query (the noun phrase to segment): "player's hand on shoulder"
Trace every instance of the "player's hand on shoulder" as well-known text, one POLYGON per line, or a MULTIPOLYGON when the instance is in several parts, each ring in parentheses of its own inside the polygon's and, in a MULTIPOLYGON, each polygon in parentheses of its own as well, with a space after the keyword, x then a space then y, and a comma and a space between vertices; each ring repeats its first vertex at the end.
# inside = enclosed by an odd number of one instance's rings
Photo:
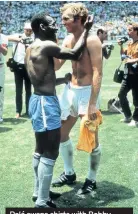
POLYGON ((93 15, 89 15, 87 18, 87 19, 84 25, 85 28, 88 32, 90 30, 93 24, 94 18, 94 16, 93 15))

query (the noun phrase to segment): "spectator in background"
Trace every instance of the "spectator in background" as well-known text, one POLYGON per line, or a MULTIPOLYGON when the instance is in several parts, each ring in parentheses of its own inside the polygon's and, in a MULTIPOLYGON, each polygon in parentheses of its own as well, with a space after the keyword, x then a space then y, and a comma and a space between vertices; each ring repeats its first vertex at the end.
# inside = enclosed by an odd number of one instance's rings
POLYGON ((99 38, 102 44, 102 50, 103 56, 106 60, 107 59, 110 57, 111 53, 111 52, 114 48, 114 46, 113 45, 105 44, 104 43, 105 40, 108 40, 108 34, 107 30, 103 27, 100 27, 97 31, 97 35, 99 38))
POLYGON ((128 25, 128 35, 132 40, 128 45, 126 49, 123 48, 123 44, 121 41, 117 41, 120 46, 120 50, 121 56, 123 53, 125 57, 124 62, 125 60, 125 74, 128 76, 122 82, 121 88, 118 95, 120 102, 125 118, 121 119, 121 122, 129 123, 129 126, 134 126, 138 127, 138 24, 136 23, 128 25), (127 95, 130 90, 132 90, 133 103, 135 108, 133 114, 132 116, 131 110, 129 106, 129 101, 128 103, 127 95))
POLYGON ((33 42, 32 31, 31 26, 29 22, 28 23, 26 22, 24 26, 24 33, 22 34, 17 34, 8 36, 8 40, 14 42, 13 47, 13 53, 16 47, 16 51, 14 56, 14 60, 17 64, 16 68, 14 71, 15 82, 16 92, 16 114, 15 118, 17 119, 20 118, 22 110, 23 96, 22 98, 23 90, 23 81, 25 84, 25 88, 26 96, 25 101, 26 107, 26 111, 24 115, 24 116, 28 116, 28 109, 29 101, 31 94, 31 83, 26 70, 25 66, 24 61, 27 46, 33 42))
POLYGON ((7 37, 3 34, 1 33, 2 23, 0 23, 0 123, 3 122, 3 117, 2 119, 3 114, 3 110, 4 98, 4 89, 5 75, 5 71, 4 56, 7 55, 8 47, 8 41, 7 37))
MULTIPOLYGON (((102 57, 106 58, 104 59, 109 59, 110 55, 111 57, 111 52, 114 48, 114 46, 110 44, 109 46, 109 44, 105 44, 104 41, 107 40, 108 40, 108 33, 106 28, 102 26, 97 30, 97 35, 99 38, 102 44, 102 57)), ((99 103, 99 107, 101 111, 102 111, 100 107, 101 101, 101 95, 99 92, 99 101, 98 99, 99 103)))

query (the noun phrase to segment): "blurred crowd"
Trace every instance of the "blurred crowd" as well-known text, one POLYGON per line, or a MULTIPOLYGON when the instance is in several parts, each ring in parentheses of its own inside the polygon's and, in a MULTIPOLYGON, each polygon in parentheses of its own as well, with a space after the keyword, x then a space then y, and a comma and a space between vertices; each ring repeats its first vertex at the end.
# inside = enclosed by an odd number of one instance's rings
MULTIPOLYGON (((43 11, 47 11, 50 15, 56 19, 58 25, 58 29, 57 35, 59 39, 63 39, 66 35, 66 31, 64 26, 62 25, 61 18, 59 11, 59 9, 62 5, 66 3, 66 1, 10 1, 0 1, 0 8, 3 25, 2 29, 4 34, 12 34, 16 32, 22 32, 22 27, 25 21, 30 20, 35 13, 38 13, 43 11)), ((126 23, 131 22, 138 22, 138 5, 136 1, 127 1, 123 2, 119 1, 109 1, 105 2, 93 1, 86 1, 85 3, 91 14, 95 13, 95 23, 93 28, 96 32, 100 25, 105 25, 109 27, 109 31, 108 31, 110 39, 113 40, 118 36, 123 35, 127 35, 126 27, 126 23)))

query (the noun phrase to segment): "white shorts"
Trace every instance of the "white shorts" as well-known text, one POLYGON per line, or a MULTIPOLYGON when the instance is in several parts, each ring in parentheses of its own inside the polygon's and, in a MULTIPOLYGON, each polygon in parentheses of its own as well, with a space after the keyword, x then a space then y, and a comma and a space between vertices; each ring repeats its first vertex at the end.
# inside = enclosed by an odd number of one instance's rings
MULTIPOLYGON (((60 106, 61 110, 61 118, 62 120, 66 120, 69 115, 74 116, 72 117, 77 117, 80 115, 84 115, 87 113, 88 105, 91 93, 91 86, 75 86, 70 83, 64 87, 63 92, 59 97, 60 106)), ((99 108, 99 98, 97 101, 97 108, 99 108)))

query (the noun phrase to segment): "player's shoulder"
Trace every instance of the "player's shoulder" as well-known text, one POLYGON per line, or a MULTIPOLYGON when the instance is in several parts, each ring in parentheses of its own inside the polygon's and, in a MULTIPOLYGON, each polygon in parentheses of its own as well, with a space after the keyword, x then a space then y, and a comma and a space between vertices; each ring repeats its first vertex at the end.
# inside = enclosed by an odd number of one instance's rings
POLYGON ((97 50, 102 49, 102 44, 98 36, 96 35, 89 35, 87 39, 87 48, 90 49, 97 50))
POLYGON ((34 40, 34 41, 31 45, 31 47, 39 47, 52 46, 56 46, 56 43, 50 40, 43 41, 39 40, 34 40))
POLYGON ((100 40, 98 36, 96 35, 89 34, 87 38, 88 43, 90 41, 97 42, 95 41, 100 42, 100 40))
POLYGON ((101 42, 98 36, 96 35, 89 35, 87 38, 87 47, 90 48, 97 48, 102 46, 101 42))
POLYGON ((72 33, 68 34, 64 39, 65 40, 73 39, 74 37, 72 33))
POLYGON ((74 37, 73 34, 68 34, 64 39, 62 45, 66 45, 70 43, 72 42, 70 41, 72 41, 74 37))

